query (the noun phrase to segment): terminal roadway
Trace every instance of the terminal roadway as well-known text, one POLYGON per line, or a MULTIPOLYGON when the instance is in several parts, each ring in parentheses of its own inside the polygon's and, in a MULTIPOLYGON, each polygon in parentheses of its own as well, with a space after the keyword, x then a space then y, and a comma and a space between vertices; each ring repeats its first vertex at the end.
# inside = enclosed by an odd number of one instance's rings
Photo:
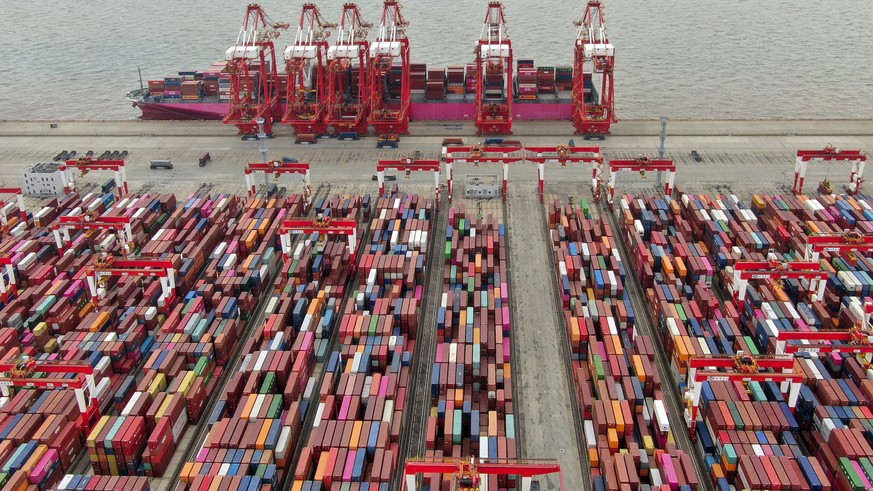
MULTIPOLYGON (((555 279, 555 267, 552 248, 544 211, 534 188, 519 183, 510 185, 507 200, 507 242, 512 301, 513 331, 513 381, 515 390, 516 434, 521 444, 519 457, 534 459, 558 459, 567 489, 592 489, 587 454, 583 452, 582 426, 575 386, 571 371, 570 356, 555 279)), ((557 490, 561 487, 555 475, 549 475, 540 481, 540 489, 557 490)))

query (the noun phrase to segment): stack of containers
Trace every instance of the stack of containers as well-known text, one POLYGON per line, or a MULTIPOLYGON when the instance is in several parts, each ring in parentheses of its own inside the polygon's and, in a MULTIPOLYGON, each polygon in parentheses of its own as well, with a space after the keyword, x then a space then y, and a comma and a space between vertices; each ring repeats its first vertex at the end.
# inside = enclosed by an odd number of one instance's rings
POLYGON ((584 202, 579 207, 556 200, 549 206, 548 219, 563 313, 570 347, 575 385, 583 419, 583 430, 595 489, 619 489, 644 484, 660 490, 661 485, 674 489, 682 485, 695 490, 699 480, 691 456, 675 448, 665 406, 651 338, 635 331, 635 315, 628 294, 624 291, 625 266, 619 255, 616 240, 609 224, 601 218, 591 218, 584 202))
POLYGON ((470 94, 476 93, 477 78, 478 70, 478 65, 474 63, 475 64, 467 64, 465 67, 465 93, 470 94))
POLYGON ((516 79, 518 100, 535 100, 537 95, 537 74, 533 60, 518 60, 517 65, 517 75, 516 79))
MULTIPOLYGON (((839 287, 840 275, 832 275, 824 302, 808 302, 808 288, 791 279, 778 283, 752 281, 747 291, 745 311, 738 313, 730 302, 722 305, 705 285, 712 280, 710 270, 714 269, 723 289, 730 291, 733 264, 738 260, 763 260, 769 249, 774 249, 788 260, 800 259, 807 232, 838 232, 831 223, 850 216, 859 230, 864 231, 866 198, 754 196, 752 210, 735 197, 683 195, 679 201, 627 196, 621 200, 622 226, 630 239, 637 272, 650 289, 648 295, 659 322, 666 350, 672 352, 675 371, 683 374, 688 356, 704 354, 734 354, 738 349, 752 354, 774 352, 778 330, 815 330, 819 328, 849 327, 863 317, 860 296, 864 294, 864 275, 850 274, 858 283, 851 288, 839 287), (855 211, 841 214, 848 206, 855 211)), ((870 402, 864 370, 852 355, 834 354, 823 357, 811 356, 796 359, 795 369, 805 376, 796 412, 787 407, 787 397, 777 383, 750 382, 747 388, 740 384, 716 382, 703 383, 697 434, 707 454, 713 480, 752 488, 799 485, 826 490, 832 481, 836 489, 865 489, 864 439, 852 430, 866 425, 870 402), (818 449, 805 456, 797 444, 798 429, 806 449, 818 449), (833 439, 832 430, 843 427, 849 430, 833 439)), ((840 257, 823 254, 822 266, 831 270, 863 269, 868 260, 860 256, 854 266, 840 257)))
POLYGON ((427 100, 444 100, 446 93, 446 74, 445 69, 434 69, 432 68, 427 70, 427 76, 426 91, 425 95, 427 100))
POLYGON ((339 333, 340 346, 331 354, 319 392, 319 401, 313 428, 295 471, 294 491, 312 488, 330 489, 355 483, 368 483, 370 489, 387 490, 398 464, 400 432, 407 396, 410 365, 414 351, 421 307, 427 250, 435 202, 418 196, 390 194, 379 199, 370 228, 371 235, 358 262, 358 286, 345 305, 339 333))
MULTIPOLYGON (((29 270, 36 265, 23 266, 28 282, 17 298, 4 307, 0 314, 5 324, 17 327, 4 332, 2 359, 14 359, 21 351, 36 359, 87 361, 94 369, 97 389, 93 395, 103 407, 115 393, 116 409, 120 413, 123 407, 118 396, 129 384, 129 374, 142 365, 149 356, 160 325, 157 314, 160 289, 157 281, 125 278, 107 281, 105 297, 96 305, 86 302, 83 271, 93 259, 88 243, 105 243, 99 236, 74 235, 68 254, 58 257, 44 247, 39 251, 41 267, 50 267, 50 281, 41 281, 43 274, 29 270), (63 338, 52 338, 52 333, 63 334, 63 338)), ((117 418, 86 422, 80 418, 75 395, 70 391, 21 389, 10 399, 0 401, 5 420, 2 446, 8 446, 15 460, 1 459, 0 467, 9 463, 0 479, 16 483, 23 471, 31 483, 47 488, 54 486, 81 452, 84 435, 94 435, 87 440, 98 469, 117 474, 144 474, 140 456, 148 443, 142 426, 149 421, 149 416, 122 414, 117 418), (84 425, 93 425, 92 432, 84 425)), ((178 215, 172 195, 130 196, 106 208, 107 201, 99 196, 71 196, 51 203, 56 211, 42 215, 79 214, 84 210, 94 210, 108 216, 130 216, 135 242, 148 245, 148 235, 154 232, 159 222, 165 224, 167 212, 178 215)), ((29 232, 32 238, 21 240, 11 251, 13 255, 23 254, 39 244, 53 244, 54 238, 50 229, 33 227, 29 232)), ((169 257, 174 261, 178 272, 177 293, 184 294, 195 261, 169 257)), ((185 251, 189 257, 197 258, 196 242, 185 251)), ((175 305, 165 303, 161 309, 172 309, 175 305)), ((224 230, 225 226, 216 222, 216 230, 224 230)))
POLYGON ((427 72, 427 66, 424 64, 410 64, 410 80, 411 94, 420 95, 425 95, 427 72))
POLYGON ((205 96, 218 96, 219 94, 220 84, 223 74, 220 69, 211 68, 203 71, 203 90, 205 96))
MULTIPOLYGON (((199 489, 213 485, 240 489, 268 487, 274 489, 282 486, 298 444, 302 423, 315 402, 317 374, 312 373, 318 361, 323 359, 350 274, 350 255, 344 241, 329 238, 325 241, 317 234, 298 243, 281 268, 274 283, 270 282, 273 294, 266 303, 264 322, 243 342, 241 366, 218 391, 219 399, 208 420, 209 432, 193 460, 183 464, 177 489, 199 489)), ((357 220, 365 213, 361 197, 337 198, 328 201, 319 199, 315 204, 316 212, 328 215, 343 216, 357 220)), ((269 240, 269 247, 278 251, 277 236, 269 240)))
POLYGON ((149 95, 156 97, 162 97, 165 89, 164 80, 148 80, 149 95))
POLYGON ((116 409, 120 415, 117 419, 104 416, 91 431, 87 440, 89 453, 96 474, 161 476, 165 474, 175 450, 189 424, 198 423, 205 407, 208 394, 213 392, 228 356, 241 334, 244 324, 239 318, 240 312, 253 307, 242 303, 237 296, 215 291, 211 281, 194 282, 206 265, 205 254, 238 233, 234 223, 239 219, 240 206, 237 197, 220 195, 214 198, 192 197, 169 218, 161 230, 177 225, 176 231, 199 230, 203 231, 191 238, 185 254, 188 263, 180 269, 180 274, 193 276, 185 282, 194 290, 185 294, 183 303, 172 306, 162 323, 154 328, 131 320, 132 328, 147 334, 152 348, 146 353, 139 376, 128 376, 115 392, 116 409), (185 227, 190 223, 204 224, 202 227, 185 227), (144 429, 144 435, 140 437, 139 429, 144 429))
POLYGON ((402 93, 403 71, 401 66, 394 64, 388 74, 388 98, 391 100, 400 100, 402 93))
POLYGON ((448 66, 446 72, 447 92, 451 94, 465 94, 464 77, 464 66, 448 66))
POLYGON ((506 83, 504 70, 501 64, 492 65, 488 64, 485 66, 484 83, 484 97, 490 99, 502 99, 506 97, 505 84, 506 83))
POLYGON ((182 77, 177 75, 173 75, 164 77, 164 87, 163 98, 166 100, 181 100, 182 95, 181 91, 182 83, 182 77))
MULTIPOLYGON (((150 484, 148 479, 143 477, 120 477, 77 475, 66 475, 59 483, 55 489, 61 491, 67 490, 69 491, 85 489, 97 491, 111 491, 120 489, 134 491, 150 491, 150 484)), ((17 489, 14 486, 9 489, 17 489)))
POLYGON ((186 81, 182 82, 181 89, 181 96, 183 100, 200 100, 203 95, 204 89, 202 80, 195 80, 191 81, 186 81))
MULTIPOLYGON (((485 220, 472 219, 462 204, 448 210, 448 225, 445 236, 444 288, 437 314, 437 343, 431 383, 431 409, 426 424, 426 457, 459 459, 472 455, 485 459, 512 459, 517 457, 511 362, 511 343, 510 294, 507 282, 507 262, 505 228, 504 224, 490 216, 485 220)), ((431 489, 442 489, 448 485, 448 475, 426 475, 424 479, 431 489)), ((515 477, 503 475, 491 484, 499 488, 513 488, 516 483, 515 477)))
POLYGON ((572 91, 573 87, 573 66, 556 66, 555 80, 556 86, 558 91, 572 91))
POLYGON ((555 67, 542 66, 537 68, 536 74, 537 78, 537 89, 540 94, 553 94, 556 92, 555 77, 555 67))

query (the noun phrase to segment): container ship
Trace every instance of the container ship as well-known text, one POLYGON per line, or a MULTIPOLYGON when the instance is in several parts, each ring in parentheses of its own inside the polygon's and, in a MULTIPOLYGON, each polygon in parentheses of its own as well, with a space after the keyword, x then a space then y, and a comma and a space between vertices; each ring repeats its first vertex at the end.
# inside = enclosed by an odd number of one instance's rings
POLYGON ((615 120, 613 89, 614 47, 606 36, 601 3, 590 1, 578 26, 572 66, 536 66, 533 59, 515 58, 507 31, 504 7, 498 2, 490 2, 472 62, 443 67, 410 62, 410 46, 399 2, 386 0, 374 41, 368 41, 373 24, 365 23, 356 4, 344 4, 340 23, 327 23, 315 5, 305 3, 294 40, 280 54, 274 42, 289 26, 270 20, 259 5, 249 5, 238 41, 225 51, 225 59, 201 70, 191 70, 149 81, 126 96, 142 113, 142 119, 189 119, 220 120, 238 126, 242 135, 258 132, 256 121, 264 118, 264 128, 269 134, 275 121, 292 126, 297 134, 337 134, 343 132, 367 133, 371 127, 376 134, 407 134, 409 121, 475 121, 479 134, 510 134, 513 120, 571 120, 578 134, 606 134, 615 120))

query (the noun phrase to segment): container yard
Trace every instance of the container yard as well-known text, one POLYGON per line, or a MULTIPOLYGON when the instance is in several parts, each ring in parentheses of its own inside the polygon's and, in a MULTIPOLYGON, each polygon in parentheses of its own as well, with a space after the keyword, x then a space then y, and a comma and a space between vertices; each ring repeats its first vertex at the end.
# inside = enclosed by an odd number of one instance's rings
MULTIPOLYGON (((311 149, 271 140, 270 155, 294 155, 287 169, 253 162, 257 146, 232 137, 199 136, 196 124, 184 143, 145 123, 161 138, 125 134, 125 124, 111 129, 84 123, 62 125, 54 138, 26 136, 4 124, 0 167, 11 167, 16 159, 52 158, 62 148, 125 148, 129 153, 113 167, 93 160, 69 169, 66 193, 55 198, 23 197, 3 193, 3 305, 0 309, 4 385, 0 408, 0 478, 9 489, 311 489, 319 487, 399 489, 497 486, 525 491, 535 479, 540 488, 644 489, 867 489, 870 463, 867 313, 871 266, 866 247, 873 201, 863 193, 814 196, 791 193, 791 169, 797 156, 777 147, 821 148, 819 136, 797 146, 791 136, 753 136, 750 148, 705 150, 710 136, 682 136, 702 151, 703 163, 677 153, 673 199, 654 193, 655 174, 617 173, 613 211, 590 192, 591 162, 562 166, 557 137, 529 135, 510 157, 454 152, 452 200, 439 160, 442 128, 425 137, 404 137, 405 156, 362 142, 324 141, 311 149), (469 199, 467 175, 499 174, 509 167, 502 198, 469 199), (762 177, 753 185, 733 176, 730 192, 718 192, 724 165, 757 167, 762 177), (170 171, 147 169, 156 157, 174 161, 170 171), (206 175, 195 162, 206 150, 213 156, 206 175), (105 136, 84 138, 76 127, 105 132, 105 136)), ((810 162, 795 181, 831 179, 836 193, 861 187, 846 163, 810 162)), ((604 184, 650 140, 627 134, 602 150, 604 184)), ((846 127, 839 141, 864 143, 846 127)))

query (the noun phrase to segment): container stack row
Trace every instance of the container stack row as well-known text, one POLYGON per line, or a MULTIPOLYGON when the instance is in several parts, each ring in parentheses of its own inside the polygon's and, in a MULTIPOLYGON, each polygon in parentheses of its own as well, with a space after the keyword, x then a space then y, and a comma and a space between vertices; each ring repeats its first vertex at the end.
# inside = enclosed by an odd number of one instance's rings
MULTIPOLYGON (((335 327, 339 305, 350 277, 350 255, 344 239, 317 234, 300 239, 283 264, 281 257, 279 230, 283 217, 280 212, 264 246, 272 254, 276 275, 266 276, 260 284, 265 296, 264 316, 242 343, 239 365, 223 387, 216 388, 218 400, 207 421, 209 431, 190 461, 183 464, 176 490, 203 489, 213 486, 226 486, 230 489, 278 488, 289 474, 291 463, 299 442, 302 424, 312 405, 316 381, 314 370, 317 359, 326 351, 331 332, 335 327)), ((361 197, 319 200, 315 205, 317 213, 359 220, 364 212, 361 197)))
MULTIPOLYGON (((464 458, 472 455, 485 459, 512 459, 517 457, 516 428, 513 404, 510 296, 508 283, 505 224, 489 215, 486 219, 477 219, 460 204, 448 210, 448 225, 444 233, 443 289, 437 314, 437 341, 430 388, 431 405, 426 424, 426 458, 464 458)), ((432 490, 448 490, 452 486, 448 476, 424 475, 432 490)), ((515 476, 497 476, 497 482, 489 485, 504 488, 515 488, 515 476)))
POLYGON ((639 489, 641 485, 651 489, 697 489, 699 482, 692 458, 674 446, 672 432, 684 430, 670 427, 661 389, 661 379, 656 366, 652 338, 636 329, 636 316, 624 284, 626 277, 625 265, 619 255, 615 236, 608 222, 600 217, 592 218, 587 211, 587 202, 576 205, 556 200, 548 208, 550 240, 556 266, 555 276, 561 295, 562 316, 565 323, 578 402, 583 419, 583 431, 595 489, 639 489))
POLYGON ((377 201, 370 227, 370 236, 364 244, 357 266, 356 285, 344 306, 336 350, 331 353, 319 392, 315 418, 309 440, 303 449, 295 473, 294 490, 319 489, 341 490, 353 486, 373 490, 387 490, 399 463, 399 445, 410 380, 410 365, 413 358, 422 305, 428 247, 435 208, 433 201, 416 195, 388 194, 377 201))
MULTIPOLYGON (((158 406, 148 417, 98 417, 118 392, 131 392, 131 373, 152 368, 166 318, 182 305, 164 294, 157 278, 130 276, 102 276, 97 282, 99 302, 87 291, 85 272, 94 262, 97 251, 114 255, 120 252, 120 240, 107 231, 59 231, 66 254, 57 254, 52 224, 58 216, 78 216, 88 212, 95 216, 131 218, 132 248, 138 250, 152 246, 152 238, 167 231, 182 234, 196 230, 205 244, 224 230, 221 225, 237 215, 238 199, 227 195, 209 199, 190 198, 179 208, 173 195, 130 196, 117 202, 110 196, 72 194, 51 202, 38 212, 38 223, 15 241, 3 241, 6 254, 19 259, 16 272, 23 290, 0 311, 4 323, 10 327, 3 336, 4 360, 22 361, 16 356, 21 352, 37 362, 18 376, 44 378, 38 364, 44 361, 85 363, 94 368, 95 391, 84 393, 86 415, 82 415, 73 390, 18 389, 0 402, 8 423, 3 426, 21 444, 10 448, 17 461, 6 467, 0 479, 14 481, 21 472, 30 472, 29 482, 45 489, 55 486, 87 444, 96 471, 117 475, 146 475, 142 454, 147 445, 147 426, 166 416, 162 426, 180 426, 179 416, 185 408, 184 400, 176 400, 171 408, 158 406), (95 431, 111 422, 113 434, 97 441, 95 431)), ((171 261, 176 273, 176 294, 185 297, 204 266, 204 245, 195 242, 167 250, 162 257, 171 261)), ((116 397, 114 411, 120 413, 123 408, 116 397)))
MULTIPOLYGON (((730 300, 722 304, 709 285, 716 283, 730 298, 733 286, 733 265, 739 260, 763 261, 772 251, 778 260, 802 260, 808 235, 819 233, 842 233, 841 225, 865 234, 871 229, 867 212, 871 202, 862 197, 754 196, 751 208, 734 196, 685 196, 671 200, 629 195, 621 200, 622 227, 631 241, 636 271, 648 288, 648 296, 681 388, 686 388, 686 364, 689 357, 714 354, 733 355, 740 350, 752 355, 778 353, 776 339, 780 331, 815 331, 820 329, 847 328, 862 320, 869 259, 859 253, 853 258, 837 253, 822 253, 821 267, 831 272, 823 301, 811 301, 808 282, 791 279, 779 280, 751 279, 741 313, 730 300)), ((790 407, 789 385, 772 382, 748 382, 710 381, 702 383, 700 412, 695 433, 706 453, 710 476, 718 485, 762 489, 864 489, 871 476, 865 472, 865 451, 869 450, 870 404, 865 360, 847 352, 845 345, 842 353, 806 354, 795 359, 794 370, 803 376, 796 407, 790 407)), ((813 351, 826 351, 827 344, 815 339, 813 351)))

